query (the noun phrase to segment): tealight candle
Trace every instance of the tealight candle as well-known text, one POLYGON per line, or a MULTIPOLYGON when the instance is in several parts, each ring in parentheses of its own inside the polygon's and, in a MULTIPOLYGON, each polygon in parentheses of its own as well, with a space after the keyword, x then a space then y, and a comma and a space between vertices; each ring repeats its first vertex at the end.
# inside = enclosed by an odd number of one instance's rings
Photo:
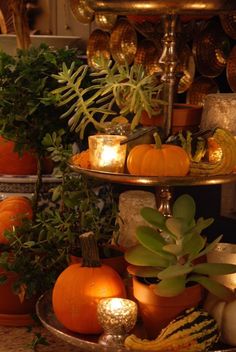
POLYGON ((122 345, 126 337, 128 332, 132 330, 135 325, 137 318, 137 304, 133 301, 128 299, 118 298, 104 298, 99 301, 97 309, 98 320, 100 324, 104 330, 104 333, 100 337, 98 343, 105 345, 122 345))
POLYGON ((91 168, 96 170, 119 173, 123 172, 125 163, 127 144, 122 145, 119 143, 127 138, 125 136, 115 135, 93 135, 88 138, 89 145, 90 157, 91 168))

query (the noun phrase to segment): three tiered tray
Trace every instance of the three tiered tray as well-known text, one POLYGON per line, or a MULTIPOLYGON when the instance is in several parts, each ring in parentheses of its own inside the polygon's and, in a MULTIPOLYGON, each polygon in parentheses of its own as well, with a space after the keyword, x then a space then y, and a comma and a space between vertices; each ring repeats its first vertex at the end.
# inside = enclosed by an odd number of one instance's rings
MULTIPOLYGON (((177 17, 181 15, 198 16, 214 15, 236 11, 236 1, 232 0, 147 0, 87 0, 88 5, 96 12, 107 13, 115 13, 121 15, 131 15, 148 16, 159 15, 163 18, 165 31, 164 36, 163 52, 160 61, 163 68, 163 80, 166 87, 166 96, 168 104, 164 113, 165 123, 165 132, 168 136, 172 123, 172 112, 175 81, 176 77, 175 72, 177 61, 175 47, 175 29, 177 17)), ((187 186, 212 185, 230 183, 236 182, 236 174, 211 176, 191 177, 193 176, 179 177, 144 177, 134 176, 127 174, 122 174, 83 169, 74 165, 71 165, 72 172, 79 173, 105 181, 131 185, 144 186, 152 186, 159 188, 159 192, 168 191, 171 186, 187 186)), ((65 329, 56 319, 52 310, 51 301, 51 293, 47 293, 39 299, 37 306, 37 314, 44 326, 55 335, 67 342, 78 347, 79 351, 122 352, 127 350, 121 347, 107 347, 97 344, 97 336, 85 336, 73 333, 65 329)), ((231 352, 236 351, 236 348, 230 348, 219 346, 218 351, 231 352)))

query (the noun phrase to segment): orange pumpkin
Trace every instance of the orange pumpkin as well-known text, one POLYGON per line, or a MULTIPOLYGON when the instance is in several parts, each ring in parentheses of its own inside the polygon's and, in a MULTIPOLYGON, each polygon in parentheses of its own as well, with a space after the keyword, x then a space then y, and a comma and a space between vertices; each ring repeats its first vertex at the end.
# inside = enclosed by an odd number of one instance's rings
POLYGON ((25 218, 32 219, 32 209, 31 202, 28 198, 20 196, 10 196, 0 202, 0 244, 8 244, 9 242, 7 238, 5 237, 4 232, 7 230, 11 231, 15 227, 22 225, 22 219, 25 218))
MULTIPOLYGON (((55 315, 59 321, 68 329, 72 331, 84 334, 98 334, 102 332, 102 329, 97 320, 97 304, 101 298, 116 297, 126 298, 126 293, 124 284, 118 273, 113 269, 106 265, 101 265, 99 261, 92 256, 89 259, 82 246, 83 263, 73 264, 69 265, 59 276, 57 279, 53 289, 52 299, 52 303, 55 315)), ((90 241, 87 247, 88 253, 92 253, 96 245, 90 241)), ((82 243, 82 234, 80 237, 82 243)))
POLYGON ((181 147, 169 144, 161 144, 160 138, 156 133, 154 136, 156 144, 141 144, 134 147, 129 153, 127 160, 127 168, 130 174, 142 176, 185 176, 188 174, 190 167, 190 160, 188 155, 186 151, 181 147))
POLYGON ((0 204, 0 212, 5 211, 12 211, 16 214, 14 215, 18 214, 22 217, 24 216, 30 219, 32 219, 32 204, 30 200, 28 198, 20 196, 10 196, 1 201, 0 204))
POLYGON ((89 152, 89 149, 85 150, 72 156, 72 162, 73 164, 82 168, 88 169, 91 168, 89 152))

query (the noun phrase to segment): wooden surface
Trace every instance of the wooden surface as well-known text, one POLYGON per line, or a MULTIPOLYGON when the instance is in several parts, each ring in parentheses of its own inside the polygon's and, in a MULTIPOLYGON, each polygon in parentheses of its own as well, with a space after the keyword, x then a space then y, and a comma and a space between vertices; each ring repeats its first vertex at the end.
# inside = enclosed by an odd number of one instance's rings
POLYGON ((53 352, 51 351, 60 352, 78 352, 78 348, 68 344, 58 339, 45 329, 41 327, 34 327, 31 331, 25 327, 6 327, 0 326, 0 352, 32 352, 32 344, 38 333, 47 341, 48 345, 37 344, 35 351, 42 352, 53 352))

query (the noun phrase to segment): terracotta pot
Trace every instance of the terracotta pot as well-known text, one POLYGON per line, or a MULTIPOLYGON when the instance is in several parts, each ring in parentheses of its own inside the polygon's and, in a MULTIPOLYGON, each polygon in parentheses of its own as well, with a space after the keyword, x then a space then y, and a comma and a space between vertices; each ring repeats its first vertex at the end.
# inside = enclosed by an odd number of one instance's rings
MULTIPOLYGON (((202 107, 197 105, 183 104, 174 104, 173 111, 173 117, 172 134, 180 131, 189 130, 194 132, 198 129, 201 121, 202 111, 202 107)), ((154 116, 150 118, 148 117, 147 112, 143 111, 140 122, 142 125, 149 126, 163 126, 163 116, 161 115, 154 116)))
POLYGON ((37 161, 36 156, 31 153, 25 151, 21 157, 14 150, 14 142, 5 140, 4 138, 0 137, 0 174, 17 175, 25 175, 36 174, 37 170, 37 161))
POLYGON ((26 299, 21 303, 19 296, 13 293, 13 286, 17 278, 17 274, 13 272, 9 272, 2 269, 0 269, 0 273, 6 275, 7 279, 5 283, 0 285, 0 325, 13 326, 26 326, 34 323, 32 316, 35 312, 36 298, 29 299, 31 300, 26 299))
POLYGON ((157 337, 162 328, 166 327, 172 319, 173 319, 177 316, 183 311, 188 308, 196 306, 200 303, 203 298, 204 290, 201 286, 197 284, 188 288, 181 294, 174 297, 161 297, 156 295, 153 291, 148 285, 141 282, 135 277, 133 277, 133 293, 138 303, 139 308, 139 312, 143 322, 146 333, 148 338, 153 339, 157 337))
MULTIPOLYGON (((33 175, 37 174, 37 158, 33 152, 24 152, 21 157, 17 152, 13 151, 15 145, 13 141, 6 140, 2 137, 0 137, 0 174, 11 175, 33 175)), ((43 173, 47 174, 51 173, 53 169, 53 165, 52 161, 45 157, 43 165, 43 173)))

